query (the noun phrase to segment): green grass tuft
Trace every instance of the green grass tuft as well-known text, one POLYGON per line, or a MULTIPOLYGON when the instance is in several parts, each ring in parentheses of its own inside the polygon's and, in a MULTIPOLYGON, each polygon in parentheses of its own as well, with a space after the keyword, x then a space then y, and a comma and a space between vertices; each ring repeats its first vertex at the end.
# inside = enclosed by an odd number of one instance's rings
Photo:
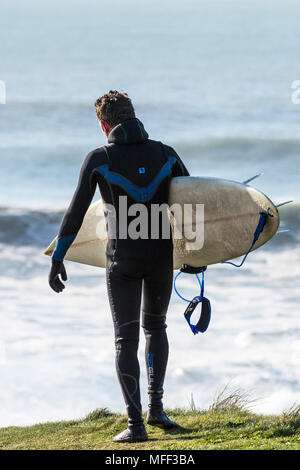
POLYGON ((85 421, 93 421, 98 420, 102 418, 106 418, 107 417, 115 415, 106 408, 97 408, 91 412, 85 417, 85 421))

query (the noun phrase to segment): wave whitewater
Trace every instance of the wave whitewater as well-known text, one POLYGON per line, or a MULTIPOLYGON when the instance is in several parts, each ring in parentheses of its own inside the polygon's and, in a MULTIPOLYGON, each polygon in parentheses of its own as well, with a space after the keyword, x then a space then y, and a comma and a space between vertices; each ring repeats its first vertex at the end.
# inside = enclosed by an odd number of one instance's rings
POLYGON ((41 210, 23 209, 4 207, 0 207, 0 243, 9 245, 24 246, 32 245, 39 246, 43 246, 52 240, 57 233, 58 228, 64 212, 62 211, 41 210))

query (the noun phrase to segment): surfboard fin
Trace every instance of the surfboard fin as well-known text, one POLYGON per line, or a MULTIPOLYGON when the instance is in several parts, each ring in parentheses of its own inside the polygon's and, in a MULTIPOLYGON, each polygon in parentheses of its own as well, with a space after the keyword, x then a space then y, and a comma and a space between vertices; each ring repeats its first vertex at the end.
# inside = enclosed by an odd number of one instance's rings
POLYGON ((245 181, 242 182, 242 184, 246 184, 245 185, 257 178, 261 176, 262 174, 263 176, 263 172, 260 173, 250 178, 245 181))
POLYGON ((293 200, 288 200, 290 201, 286 201, 278 204, 275 206, 278 208, 288 204, 294 202, 293 200))

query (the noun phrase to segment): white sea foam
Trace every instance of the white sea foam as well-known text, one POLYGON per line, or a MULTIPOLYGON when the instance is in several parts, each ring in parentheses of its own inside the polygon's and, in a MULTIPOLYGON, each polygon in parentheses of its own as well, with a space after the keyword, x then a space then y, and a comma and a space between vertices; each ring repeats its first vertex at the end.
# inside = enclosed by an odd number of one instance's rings
MULTIPOLYGON (((19 247, 12 250, 17 261, 26 265, 26 269, 17 277, 6 271, 1 276, 2 327, 0 337, 1 351, 0 398, 5 412, 1 414, 0 426, 82 417, 95 407, 107 407, 113 410, 124 411, 122 398, 114 367, 114 338, 111 316, 106 292, 104 270, 66 262, 69 278, 66 290, 58 295, 52 292, 47 285, 49 258, 43 257, 36 247, 19 247)), ((206 333, 193 336, 182 315, 186 305, 173 294, 168 315, 168 332, 170 344, 170 357, 165 387, 166 391, 165 406, 188 406, 192 395, 197 407, 206 408, 211 405, 217 390, 228 384, 251 391, 258 400, 252 408, 256 412, 279 413, 295 402, 300 391, 299 318, 299 293, 295 292, 293 281, 300 273, 300 258, 296 250, 273 254, 263 250, 250 255, 247 265, 239 270, 225 266, 209 267, 206 276, 206 293, 212 302, 212 321, 206 333), (291 261, 289 270, 283 269, 287 256, 291 261)), ((197 283, 186 274, 178 283, 178 287, 189 297, 197 294, 197 283)), ((144 339, 142 334, 139 354, 141 365, 141 386, 144 406, 146 406, 146 378, 143 353, 144 339)))

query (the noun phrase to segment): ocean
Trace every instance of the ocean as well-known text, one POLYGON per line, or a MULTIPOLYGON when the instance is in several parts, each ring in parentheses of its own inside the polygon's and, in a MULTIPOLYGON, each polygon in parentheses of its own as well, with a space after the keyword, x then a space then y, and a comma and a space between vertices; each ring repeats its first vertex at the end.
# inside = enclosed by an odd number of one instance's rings
MULTIPOLYGON (((6 2, 0 1, 0 80, 5 83, 5 104, 0 104, 0 403, 0 427, 82 417, 95 408, 106 407, 113 411, 125 411, 114 367, 114 336, 106 291, 104 270, 66 262, 69 279, 65 291, 58 296, 48 287, 49 258, 42 253, 56 234, 63 214, 73 195, 82 161, 89 151, 106 143, 95 116, 93 104, 96 98, 111 89, 126 91, 132 99, 137 114, 151 137, 175 147, 192 175, 212 176, 243 181, 258 173, 263 174, 251 184, 277 203, 292 199, 293 203, 280 209, 281 220, 280 231, 267 245, 250 254, 241 270, 221 264, 209 267, 206 274, 206 294, 212 303, 212 320, 206 333, 193 336, 183 317, 186 306, 173 292, 168 314, 170 357, 165 386, 165 407, 188 406, 193 402, 200 409, 209 408, 218 392, 226 387, 242 390, 253 395, 252 412, 278 414, 300 401, 300 322, 299 317, 300 285, 300 140, 299 136, 300 106, 293 102, 293 82, 300 79, 299 55, 300 39, 299 34, 300 6, 296 0, 249 1, 227 0, 146 1, 58 0, 47 2, 13 0, 6 2)), ((197 295, 198 289, 194 277, 185 275, 177 283, 185 296, 197 295)), ((140 357, 143 406, 147 405, 147 388, 143 349, 144 339, 141 333, 140 357)))

